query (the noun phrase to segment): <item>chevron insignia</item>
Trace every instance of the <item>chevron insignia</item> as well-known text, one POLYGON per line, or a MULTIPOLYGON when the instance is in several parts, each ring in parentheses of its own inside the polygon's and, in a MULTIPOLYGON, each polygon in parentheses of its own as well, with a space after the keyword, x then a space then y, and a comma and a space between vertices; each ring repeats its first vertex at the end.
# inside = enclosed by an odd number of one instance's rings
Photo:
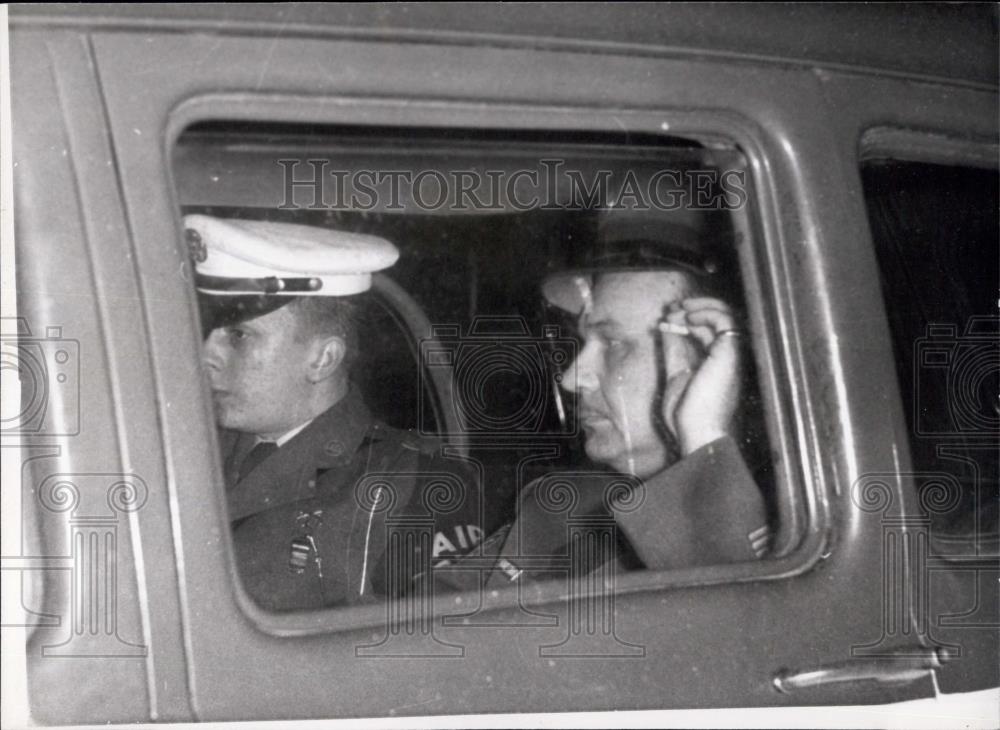
POLYGON ((748 533, 748 537, 751 547, 757 558, 763 557, 769 550, 772 537, 772 532, 767 524, 748 533))

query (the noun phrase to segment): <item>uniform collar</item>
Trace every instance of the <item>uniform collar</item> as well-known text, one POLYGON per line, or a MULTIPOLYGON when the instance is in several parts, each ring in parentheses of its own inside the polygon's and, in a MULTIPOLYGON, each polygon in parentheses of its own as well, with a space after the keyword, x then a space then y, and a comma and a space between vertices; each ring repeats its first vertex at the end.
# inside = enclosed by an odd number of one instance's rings
POLYGON ((351 459, 373 426, 373 418, 356 387, 352 385, 343 399, 318 416, 301 432, 281 448, 288 448, 302 441, 308 444, 311 459, 320 469, 331 468, 347 464, 351 459))
MULTIPOLYGON (((233 520, 284 504, 313 496, 317 473, 330 469, 347 466, 356 455, 364 440, 375 426, 370 412, 357 391, 352 387, 344 398, 316 418, 263 462, 245 479, 228 491, 230 516, 233 520)), ((239 442, 254 441, 254 437, 243 433, 235 448, 240 449, 239 442)))

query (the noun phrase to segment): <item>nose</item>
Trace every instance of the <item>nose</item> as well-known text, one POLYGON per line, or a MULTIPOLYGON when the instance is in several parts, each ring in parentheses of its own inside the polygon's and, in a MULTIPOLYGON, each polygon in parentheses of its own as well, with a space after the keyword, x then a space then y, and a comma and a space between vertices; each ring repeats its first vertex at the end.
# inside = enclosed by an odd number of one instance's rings
POLYGON ((213 329, 203 341, 202 352, 202 361, 204 366, 210 371, 218 371, 221 367, 223 359, 221 344, 224 334, 221 329, 213 329))
POLYGON ((598 385, 597 366, 597 348, 595 343, 591 342, 584 345, 583 349, 578 352, 577 356, 562 375, 561 386, 566 390, 573 393, 584 391, 590 391, 596 389, 598 385))

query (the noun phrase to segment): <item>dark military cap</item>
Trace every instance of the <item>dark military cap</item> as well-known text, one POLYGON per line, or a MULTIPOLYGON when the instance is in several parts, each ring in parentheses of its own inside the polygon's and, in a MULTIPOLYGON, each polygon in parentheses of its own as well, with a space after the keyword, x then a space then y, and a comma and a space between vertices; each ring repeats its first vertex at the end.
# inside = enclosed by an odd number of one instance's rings
POLYGON ((575 314, 583 310, 589 298, 595 274, 635 271, 681 270, 706 281, 716 278, 720 272, 719 237, 710 232, 718 211, 684 208, 676 210, 658 210, 612 209, 602 214, 599 223, 596 244, 587 250, 581 259, 548 276, 542 283, 542 294, 551 305, 575 314))

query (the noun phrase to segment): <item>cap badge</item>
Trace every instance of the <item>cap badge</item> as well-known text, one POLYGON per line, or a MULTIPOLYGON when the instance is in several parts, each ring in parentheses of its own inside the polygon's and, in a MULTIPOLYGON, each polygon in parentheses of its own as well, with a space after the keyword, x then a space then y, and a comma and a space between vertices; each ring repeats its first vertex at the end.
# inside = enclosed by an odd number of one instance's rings
POLYGON ((197 265, 206 261, 208 256, 207 246, 206 245, 197 231, 191 228, 185 228, 185 234, 189 255, 197 265))

